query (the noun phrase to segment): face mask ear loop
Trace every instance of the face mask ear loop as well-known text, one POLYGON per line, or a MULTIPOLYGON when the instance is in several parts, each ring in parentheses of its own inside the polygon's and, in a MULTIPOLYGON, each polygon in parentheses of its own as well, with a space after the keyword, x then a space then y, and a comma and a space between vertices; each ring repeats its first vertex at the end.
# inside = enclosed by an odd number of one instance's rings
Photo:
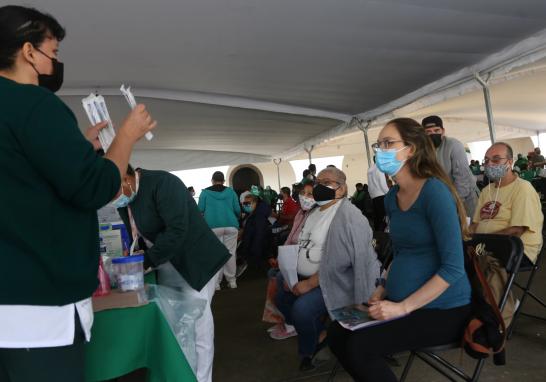
MULTIPOLYGON (((502 177, 499 181, 499 184, 496 193, 495 198, 493 202, 493 205, 496 207, 497 202, 499 193, 501 187, 502 177)), ((488 232, 488 230, 489 224, 492 219, 492 214, 493 216, 494 209, 492 209, 488 220, 486 224, 485 231, 488 232)), ((491 186, 489 189, 489 194, 491 200, 491 186)))

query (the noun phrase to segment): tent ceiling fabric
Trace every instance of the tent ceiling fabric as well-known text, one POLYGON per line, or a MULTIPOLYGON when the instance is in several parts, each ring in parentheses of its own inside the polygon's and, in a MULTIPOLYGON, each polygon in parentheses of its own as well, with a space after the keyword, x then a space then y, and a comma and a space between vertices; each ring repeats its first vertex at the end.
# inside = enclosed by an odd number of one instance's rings
MULTIPOLYGON (((35 0, 35 6, 54 15, 67 27, 68 36, 61 48, 61 57, 66 63, 65 92, 75 95, 82 89, 117 88, 122 82, 132 85, 138 98, 138 89, 156 90, 157 94, 177 92, 241 98, 246 100, 305 108, 340 114, 338 119, 380 107, 447 75, 483 60, 490 55, 543 29, 546 25, 546 8, 542 0, 386 0, 368 1, 286 0, 268 1, 175 0, 137 1, 130 0, 81 2, 67 0, 35 0)), ((160 124, 157 142, 142 144, 148 149, 208 150, 270 156, 280 153, 330 129, 334 120, 285 114, 263 117, 264 110, 245 110, 244 104, 231 112, 222 107, 197 105, 168 100, 146 99, 160 124)))
MULTIPOLYGON (((497 140, 501 140, 532 136, 546 131, 546 59, 530 65, 528 69, 532 70, 532 76, 522 76, 512 80, 492 85, 490 89, 497 136, 497 140)), ((447 136, 455 137, 465 143, 489 140, 489 131, 483 101, 483 93, 477 90, 472 92, 416 110, 407 110, 403 108, 395 111, 391 117, 410 117, 420 121, 424 117, 430 115, 442 115, 447 136)), ((317 147, 314 151, 314 156, 359 155, 365 156, 363 134, 355 129, 337 138, 332 139, 317 147)), ((374 143, 383 124, 377 123, 371 126, 369 133, 370 143, 374 143)), ((296 158, 304 159, 307 155, 301 154, 296 158)))
MULTIPOLYGON (((155 138, 151 142, 143 141, 139 143, 138 149, 206 150, 212 151, 244 153, 263 156, 272 156, 281 150, 291 148, 295 141, 303 141, 337 125, 339 121, 326 119, 259 111, 182 102, 147 99, 146 103, 153 116, 159 120, 160 126, 154 134, 155 138)), ((121 121, 129 109, 125 101, 120 97, 105 97, 113 121, 121 121)), ((88 124, 81 102, 81 97, 64 97, 66 102, 76 114, 83 126, 88 124)))

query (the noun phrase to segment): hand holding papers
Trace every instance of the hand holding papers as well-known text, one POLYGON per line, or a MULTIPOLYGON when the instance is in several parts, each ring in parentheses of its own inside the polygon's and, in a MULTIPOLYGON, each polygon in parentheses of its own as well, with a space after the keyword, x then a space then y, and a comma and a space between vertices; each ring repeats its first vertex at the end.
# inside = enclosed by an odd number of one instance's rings
POLYGON ((391 319, 381 320, 376 320, 370 317, 368 313, 368 306, 362 304, 358 305, 353 305, 342 308, 336 309, 330 312, 332 316, 340 325, 346 329, 353 331, 364 328, 382 324, 405 316, 405 315, 396 317, 391 319))
POLYGON ((356 305, 350 305, 343 308, 335 309, 330 312, 331 316, 344 328, 352 331, 372 326, 384 324, 386 322, 392 321, 407 316, 407 314, 384 320, 376 320, 370 317, 368 311, 369 308, 368 304, 360 304, 356 305))
POLYGON ((297 267, 299 246, 297 245, 289 245, 285 246, 278 246, 278 258, 279 268, 286 283, 287 283, 291 290, 298 281, 297 267))
MULTIPOLYGON (((99 133, 99 140, 104 151, 107 151, 115 137, 116 134, 105 102, 104 97, 98 94, 91 94, 82 100, 82 104, 90 122, 94 126, 102 122, 106 122, 108 124, 106 128, 101 129, 99 133)), ((137 104, 133 94, 132 93, 130 87, 126 88, 123 84, 120 89, 132 110, 135 108, 137 104)), ((153 139, 153 135, 151 132, 147 132, 145 136, 147 140, 153 139)))

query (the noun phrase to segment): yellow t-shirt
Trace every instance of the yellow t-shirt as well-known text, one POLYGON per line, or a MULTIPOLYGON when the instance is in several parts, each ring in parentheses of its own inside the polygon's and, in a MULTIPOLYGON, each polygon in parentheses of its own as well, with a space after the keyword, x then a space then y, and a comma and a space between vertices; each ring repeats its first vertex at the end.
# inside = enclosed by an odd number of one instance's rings
POLYGON ((539 196, 531 184, 523 179, 517 178, 514 182, 504 187, 496 188, 493 182, 481 191, 477 207, 474 214, 473 222, 478 224, 476 233, 493 233, 510 227, 517 226, 528 227, 521 237, 526 256, 534 263, 542 246, 542 236, 543 216, 539 196), (498 196, 495 202, 498 191, 498 196))

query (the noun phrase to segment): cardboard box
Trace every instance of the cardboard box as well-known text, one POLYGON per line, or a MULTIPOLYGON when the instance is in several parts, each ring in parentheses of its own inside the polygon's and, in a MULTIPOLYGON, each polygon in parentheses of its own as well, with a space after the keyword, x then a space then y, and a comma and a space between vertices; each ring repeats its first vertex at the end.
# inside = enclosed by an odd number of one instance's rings
POLYGON ((104 296, 92 298, 93 310, 95 312, 111 309, 124 308, 137 307, 145 305, 148 303, 145 290, 138 291, 122 292, 117 289, 112 289, 110 294, 104 296))

